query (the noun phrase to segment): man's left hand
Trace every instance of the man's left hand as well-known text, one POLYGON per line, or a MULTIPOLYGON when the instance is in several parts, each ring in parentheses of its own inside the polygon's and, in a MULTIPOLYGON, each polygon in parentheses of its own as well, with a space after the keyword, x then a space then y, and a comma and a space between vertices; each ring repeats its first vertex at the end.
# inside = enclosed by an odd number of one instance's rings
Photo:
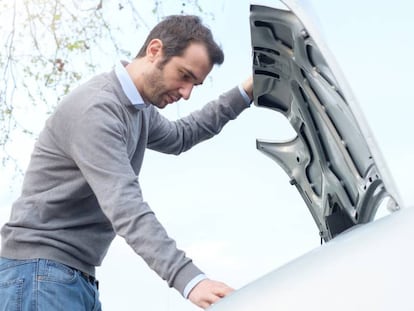
POLYGON ((250 100, 253 100, 253 77, 251 76, 245 80, 242 84, 242 86, 247 95, 249 96, 250 100))

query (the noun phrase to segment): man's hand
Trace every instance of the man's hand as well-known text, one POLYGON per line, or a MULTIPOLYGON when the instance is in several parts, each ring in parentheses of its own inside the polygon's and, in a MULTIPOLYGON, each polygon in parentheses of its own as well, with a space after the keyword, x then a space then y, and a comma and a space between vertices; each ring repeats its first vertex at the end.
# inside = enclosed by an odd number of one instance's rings
POLYGON ((244 90, 247 94, 249 96, 250 100, 253 100, 253 77, 251 76, 245 80, 242 84, 242 86, 244 90))
POLYGON ((233 291, 233 289, 226 285, 226 284, 208 279, 204 279, 193 288, 190 293, 188 297, 189 300, 196 305, 204 309, 208 308, 212 304, 216 302, 233 291))

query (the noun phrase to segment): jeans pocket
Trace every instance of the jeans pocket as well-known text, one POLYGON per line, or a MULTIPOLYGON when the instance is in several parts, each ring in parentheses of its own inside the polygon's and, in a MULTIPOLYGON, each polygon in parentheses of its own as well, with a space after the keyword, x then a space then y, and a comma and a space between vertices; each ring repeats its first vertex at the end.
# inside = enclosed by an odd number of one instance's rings
POLYGON ((37 283, 35 293, 37 302, 40 310, 66 311, 69 310, 92 310, 96 299, 93 287, 80 276, 80 272, 70 267, 60 263, 49 260, 45 262, 41 262, 37 277, 37 283))
POLYGON ((60 263, 52 261, 47 261, 45 273, 39 274, 37 278, 39 280, 37 281, 52 282, 66 284, 70 284, 76 281, 78 276, 75 270, 70 267, 60 263))
POLYGON ((22 310, 23 286, 24 280, 22 279, 7 280, 7 274, 0 272, 0 311, 17 311, 22 310))

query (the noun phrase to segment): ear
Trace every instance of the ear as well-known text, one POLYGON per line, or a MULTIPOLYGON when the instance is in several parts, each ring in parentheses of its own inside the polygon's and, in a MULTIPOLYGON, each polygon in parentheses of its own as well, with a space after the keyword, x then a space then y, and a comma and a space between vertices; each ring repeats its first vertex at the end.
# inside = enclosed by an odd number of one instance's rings
POLYGON ((155 61, 157 58, 162 57, 162 52, 163 44, 161 40, 159 39, 152 39, 149 43, 146 50, 146 54, 149 60, 151 61, 155 61))

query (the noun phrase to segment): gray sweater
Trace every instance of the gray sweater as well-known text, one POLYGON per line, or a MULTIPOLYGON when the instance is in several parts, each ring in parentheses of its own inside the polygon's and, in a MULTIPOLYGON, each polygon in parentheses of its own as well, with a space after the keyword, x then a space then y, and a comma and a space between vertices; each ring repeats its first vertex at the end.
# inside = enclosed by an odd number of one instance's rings
POLYGON ((146 148, 170 154, 178 154, 189 149, 196 144, 217 134, 228 121, 235 118, 247 106, 238 89, 234 88, 206 106, 184 118, 173 122, 163 117, 153 105, 137 110, 126 97, 113 70, 95 77, 66 96, 48 120, 35 145, 24 181, 21 195, 13 205, 10 221, 1 229, 2 242, 1 256, 16 259, 44 258, 55 260, 95 276, 95 267, 100 265, 110 245, 116 234, 122 236, 127 242, 168 284, 182 293, 188 282, 201 272, 167 234, 142 196, 138 177, 146 148))

